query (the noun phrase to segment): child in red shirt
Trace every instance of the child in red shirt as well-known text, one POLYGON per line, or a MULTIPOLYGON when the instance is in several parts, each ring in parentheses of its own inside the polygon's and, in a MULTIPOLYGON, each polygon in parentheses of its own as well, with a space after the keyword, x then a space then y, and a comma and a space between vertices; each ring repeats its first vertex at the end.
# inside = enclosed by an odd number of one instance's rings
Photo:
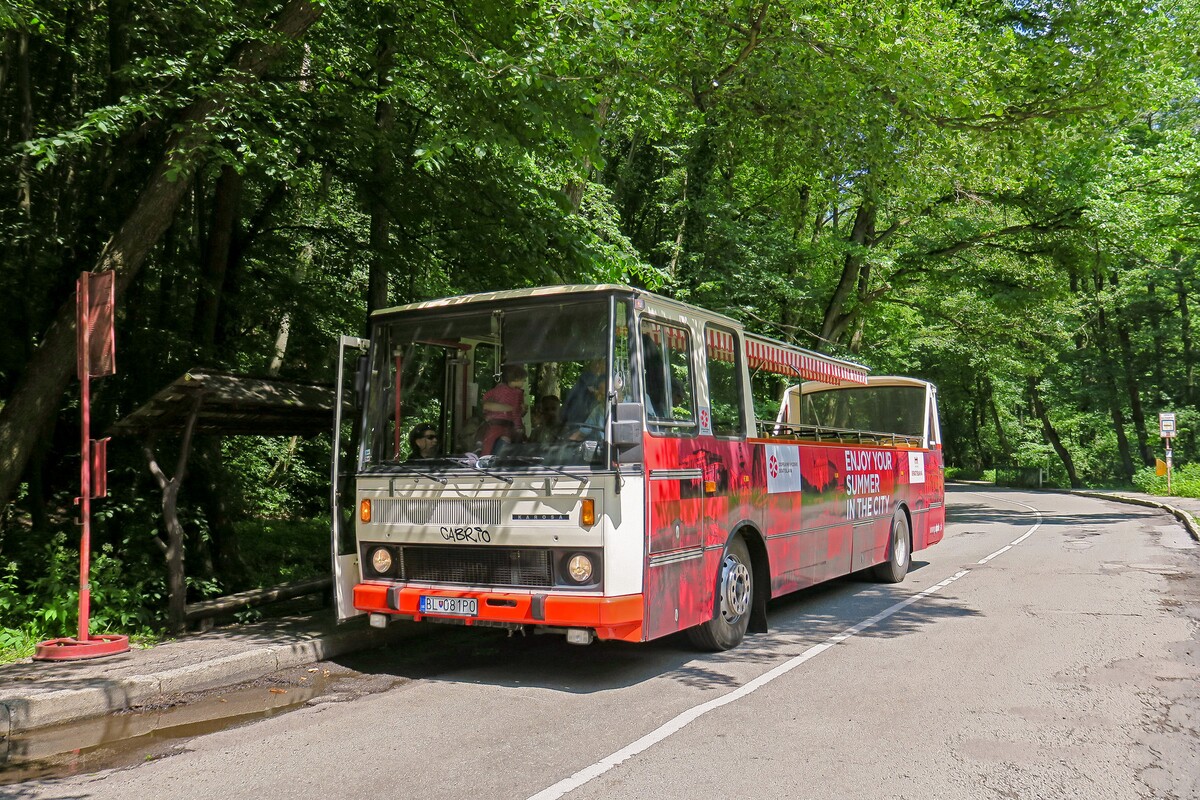
POLYGON ((502 381, 483 395, 483 414, 486 425, 483 439, 481 455, 490 455, 499 447, 524 440, 524 387, 527 372, 521 364, 507 364, 502 368, 502 381))

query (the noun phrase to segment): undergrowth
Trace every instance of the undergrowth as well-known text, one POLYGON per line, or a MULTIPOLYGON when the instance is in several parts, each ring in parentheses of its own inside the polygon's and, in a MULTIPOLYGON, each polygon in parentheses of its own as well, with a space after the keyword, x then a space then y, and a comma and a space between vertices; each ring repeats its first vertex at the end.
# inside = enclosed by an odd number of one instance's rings
MULTIPOLYGON (((48 536, 43 546, 26 547, 16 556, 0 560, 0 664, 32 656, 38 641, 78 636, 79 556, 77 543, 69 542, 65 531, 48 536)), ((165 564, 156 554, 125 541, 120 549, 105 543, 92 552, 90 567, 91 596, 89 634, 123 634, 133 641, 149 644, 162 637, 166 622, 165 564)), ((329 573, 329 520, 269 520, 251 519, 234 524, 247 586, 264 587, 329 573)), ((190 593, 198 597, 220 594, 224 588, 216 580, 188 576, 190 593)), ((263 612, 254 609, 237 618, 244 621, 260 617, 263 612)))
MULTIPOLYGON (((38 641, 78 635, 79 559, 77 548, 68 545, 66 533, 56 533, 39 549, 34 549, 29 555, 39 567, 35 570, 23 569, 19 560, 9 559, 0 566, 0 664, 32 655, 38 641)), ((141 641, 154 640, 161 629, 165 607, 164 579, 152 564, 124 559, 116 554, 110 543, 93 552, 90 561, 89 635, 119 633, 141 641)))
POLYGON ((1154 467, 1144 467, 1135 474, 1133 481, 1136 487, 1141 491, 1154 495, 1200 498, 1200 463, 1190 463, 1173 470, 1170 491, 1168 493, 1167 476, 1158 476, 1154 467))

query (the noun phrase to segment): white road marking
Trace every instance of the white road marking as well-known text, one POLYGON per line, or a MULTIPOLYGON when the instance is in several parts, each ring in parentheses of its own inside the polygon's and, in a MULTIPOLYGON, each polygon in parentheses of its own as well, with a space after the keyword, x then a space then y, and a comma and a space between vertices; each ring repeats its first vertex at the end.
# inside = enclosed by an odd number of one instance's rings
POLYGON ((976 562, 979 564, 985 564, 994 558, 1011 549, 1012 545, 1010 544, 976 562))
POLYGON ((1009 544, 985 557, 977 562, 979 564, 986 564, 991 560, 1009 550, 1014 546, 1022 542, 1030 536, 1040 528, 1042 524, 1042 517, 1039 510, 1031 506, 1015 501, 1006 498, 972 492, 971 494, 1020 506, 1029 510, 1037 515, 1038 522, 1021 536, 1009 544))
MULTIPOLYGON (((591 765, 531 796, 528 800, 555 800, 582 786, 672 735, 707 713, 745 697, 827 650, 888 618, 903 609, 937 592, 968 574, 971 570, 963 569, 941 582, 911 596, 852 626, 784 662, 727 694, 688 709, 632 743, 591 765)), ((1010 544, 977 563, 983 564, 1026 539, 1041 526, 1041 514, 1037 509, 1014 501, 996 497, 990 498, 1023 506, 1037 514, 1039 522, 1010 544)))

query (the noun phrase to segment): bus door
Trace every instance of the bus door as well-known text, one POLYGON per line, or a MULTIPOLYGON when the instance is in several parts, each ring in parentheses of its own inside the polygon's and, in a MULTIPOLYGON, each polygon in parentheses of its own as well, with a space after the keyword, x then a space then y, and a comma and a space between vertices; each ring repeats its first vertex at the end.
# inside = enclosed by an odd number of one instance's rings
POLYGON ((368 374, 365 356, 370 340, 344 336, 340 339, 336 377, 331 466, 331 554, 333 570, 334 604, 337 621, 342 622, 362 614, 353 606, 353 588, 358 583, 360 574, 359 559, 355 541, 354 508, 357 449, 361 432, 360 413, 368 374))
POLYGON ((713 586, 704 566, 704 468, 696 459, 694 443, 699 432, 690 331, 682 325, 643 318, 639 326, 648 435, 646 442, 645 459, 647 475, 648 523, 645 631, 648 639, 698 624, 711 616, 713 586))
POLYGON ((913 520, 913 546, 914 550, 934 544, 943 538, 945 527, 944 481, 942 443, 937 400, 937 389, 929 383, 926 390, 926 416, 923 446, 926 451, 918 459, 912 455, 913 463, 909 471, 910 481, 920 485, 921 504, 927 511, 922 521, 913 520), (921 480, 916 480, 914 474, 918 468, 921 472, 921 480))

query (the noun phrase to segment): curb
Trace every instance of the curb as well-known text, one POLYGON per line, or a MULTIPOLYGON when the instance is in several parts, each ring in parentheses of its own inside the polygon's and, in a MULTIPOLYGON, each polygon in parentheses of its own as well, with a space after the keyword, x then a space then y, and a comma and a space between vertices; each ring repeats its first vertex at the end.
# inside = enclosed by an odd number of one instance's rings
POLYGON ((1190 512, 1167 504, 1152 500, 1124 495, 1073 490, 1067 493, 1079 496, 1097 499, 1106 500, 1154 508, 1169 513, 1179 521, 1187 531, 1193 540, 1200 542, 1200 527, 1190 512))
POLYGON ((165 695, 212 690, 255 680, 285 669, 304 665, 350 653, 389 645, 424 632, 421 626, 396 620, 386 628, 346 631, 296 641, 290 644, 274 644, 142 676, 97 680, 95 685, 37 693, 24 696, 0 696, 0 740, 15 734, 115 713, 133 708, 165 695))

